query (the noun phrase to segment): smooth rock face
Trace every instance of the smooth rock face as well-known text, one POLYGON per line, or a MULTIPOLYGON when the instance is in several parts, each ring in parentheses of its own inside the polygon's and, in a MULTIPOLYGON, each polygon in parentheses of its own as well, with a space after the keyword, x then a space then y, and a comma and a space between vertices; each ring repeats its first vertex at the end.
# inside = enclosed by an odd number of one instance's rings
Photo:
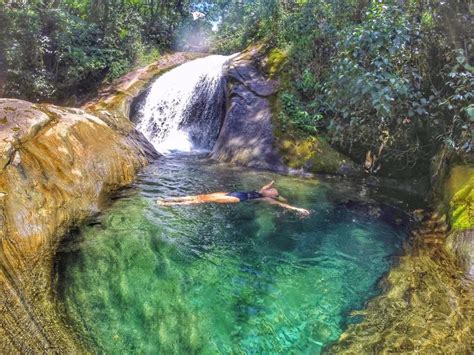
POLYGON ((70 109, 49 105, 36 105, 20 100, 0 99, 0 150, 2 154, 0 174, 0 309, 2 316, 0 320, 0 349, 7 351, 35 352, 78 350, 78 344, 67 333, 52 299, 53 292, 51 276, 54 253, 62 235, 73 225, 79 223, 99 210, 100 205, 107 193, 131 182, 139 168, 147 162, 147 149, 133 132, 126 134, 118 133, 97 117, 78 109, 70 109))
POLYGON ((0 353, 40 353, 49 352, 74 353, 84 351, 63 318, 54 299, 53 258, 62 237, 68 230, 99 211, 102 204, 107 202, 108 193, 132 182, 138 169, 147 163, 148 157, 158 154, 141 134, 135 130, 128 118, 130 103, 155 76, 170 68, 203 55, 199 53, 174 53, 160 57, 157 62, 131 72, 102 90, 96 100, 84 104, 82 109, 33 104, 19 100, 0 99, 0 323, 0 353))
POLYGON ((269 102, 267 97, 275 93, 278 87, 277 82, 265 78, 255 66, 251 58, 246 54, 233 60, 227 74, 227 78, 229 86, 228 95, 228 105, 226 115, 218 138, 211 153, 211 157, 218 160, 251 167, 279 171, 287 171, 275 147, 275 140, 273 132, 272 115, 269 102))

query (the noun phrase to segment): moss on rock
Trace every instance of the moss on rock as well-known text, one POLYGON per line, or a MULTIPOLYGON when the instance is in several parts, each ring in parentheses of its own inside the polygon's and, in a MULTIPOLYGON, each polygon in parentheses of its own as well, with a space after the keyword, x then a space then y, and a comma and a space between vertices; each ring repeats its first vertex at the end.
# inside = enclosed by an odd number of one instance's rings
POLYGON ((355 164, 346 157, 334 149, 320 136, 310 136, 302 138, 295 138, 287 136, 279 140, 280 149, 284 162, 289 168, 296 169, 301 169, 308 172, 313 173, 340 174, 354 174, 357 170, 355 164))
POLYGON ((474 165, 457 165, 450 169, 449 177, 446 180, 444 186, 444 196, 447 215, 451 230, 444 243, 444 248, 456 262, 456 263, 470 278, 474 278, 474 165))
POLYGON ((287 59, 287 53, 281 49, 275 48, 269 52, 266 60, 264 64, 264 69, 266 73, 270 78, 274 78, 281 70, 287 59))
POLYGON ((445 187, 445 198, 449 207, 449 220, 452 230, 465 230, 474 227, 474 165, 459 165, 452 168, 449 177, 446 182, 445 187))
MULTIPOLYGON (((283 163, 292 169, 300 170, 314 174, 356 175, 360 173, 360 169, 352 160, 336 150, 320 135, 312 135, 306 134, 295 127, 289 122, 282 122, 281 115, 281 103, 277 92, 269 98, 272 115, 272 121, 274 133, 278 150, 282 157, 283 163)), ((285 75, 283 74, 279 79, 281 87, 285 85, 285 75)))

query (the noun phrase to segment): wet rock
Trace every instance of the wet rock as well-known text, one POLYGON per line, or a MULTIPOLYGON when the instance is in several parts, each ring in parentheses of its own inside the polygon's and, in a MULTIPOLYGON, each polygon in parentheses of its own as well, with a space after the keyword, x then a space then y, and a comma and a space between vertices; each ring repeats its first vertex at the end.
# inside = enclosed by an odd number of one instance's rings
POLYGON ((445 242, 445 249, 457 262, 467 276, 474 280, 474 166, 470 165, 458 165, 451 168, 449 175, 445 183, 444 190, 445 194, 444 201, 448 209, 448 219, 451 227, 451 231, 448 236, 445 242))
POLYGON ((277 82, 265 78, 257 69, 251 57, 246 54, 232 61, 227 76, 229 89, 227 110, 221 130, 210 157, 218 160, 251 167, 279 171, 286 171, 279 154, 275 147, 275 138, 273 133, 272 114, 267 96, 274 94, 277 89, 277 82))
POLYGON ((474 280, 474 228, 473 228, 462 231, 452 231, 449 235, 446 241, 445 246, 446 250, 454 257, 458 264, 468 277, 474 280))
POLYGON ((275 93, 278 89, 278 82, 273 80, 269 80, 264 77, 252 62, 252 60, 238 59, 233 62, 233 66, 228 71, 227 77, 234 81, 242 84, 250 91, 259 96, 267 97, 275 93))
POLYGON ((444 197, 450 211, 449 216, 450 225, 455 230, 466 230, 474 227, 474 165, 458 165, 451 168, 444 187, 445 197, 444 197))
POLYGON ((0 323, 0 352, 5 353, 75 353, 85 351, 64 321, 54 298, 53 258, 63 235, 71 228, 98 212, 107 199, 108 193, 132 182, 137 172, 156 152, 143 136, 135 130, 128 118, 128 113, 133 97, 141 92, 150 80, 167 69, 203 55, 191 53, 176 53, 160 57, 159 61, 129 73, 101 91, 96 100, 83 104, 83 109, 34 104, 19 100, 0 99, 0 323))
POLYGON ((75 339, 66 332, 54 305, 51 276, 53 259, 56 247, 69 227, 80 222, 98 211, 107 193, 131 182, 139 168, 147 163, 147 147, 132 131, 127 134, 117 132, 99 118, 78 109, 70 109, 49 105, 37 105, 18 100, 0 99, 0 114, 3 118, 0 143, 2 154, 2 164, 0 168, 0 225, 1 229, 0 286, 0 307, 2 315, 0 326, 1 349, 25 352, 42 352, 46 349, 53 351, 79 349, 75 339))

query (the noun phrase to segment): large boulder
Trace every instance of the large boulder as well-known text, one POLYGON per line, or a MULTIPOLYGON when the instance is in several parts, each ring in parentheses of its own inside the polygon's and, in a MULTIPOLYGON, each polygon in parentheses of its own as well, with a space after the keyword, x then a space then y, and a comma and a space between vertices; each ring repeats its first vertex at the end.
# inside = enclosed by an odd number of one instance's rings
POLYGON ((228 101, 227 110, 221 130, 210 157, 218 160, 251 167, 280 171, 286 171, 276 147, 273 131, 272 114, 268 97, 274 94, 278 87, 278 83, 263 76, 254 63, 253 52, 243 54, 232 60, 227 72, 228 92, 228 101))
POLYGON ((279 72, 286 58, 285 54, 278 50, 268 50, 262 44, 250 48, 231 60, 226 76, 227 84, 227 111, 219 136, 210 157, 218 160, 251 167, 291 173, 317 173, 348 175, 358 173, 360 169, 349 159, 330 146, 321 136, 305 136, 291 130, 282 131, 279 122, 279 107, 278 92, 280 88, 279 77, 279 72))

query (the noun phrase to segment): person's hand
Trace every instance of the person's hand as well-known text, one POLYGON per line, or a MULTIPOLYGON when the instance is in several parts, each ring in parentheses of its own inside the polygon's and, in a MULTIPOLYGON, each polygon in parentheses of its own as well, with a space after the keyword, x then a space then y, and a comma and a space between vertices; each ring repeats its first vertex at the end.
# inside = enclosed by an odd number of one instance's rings
POLYGON ((297 208, 296 210, 298 214, 302 217, 306 217, 310 215, 310 211, 306 209, 302 208, 297 208))

